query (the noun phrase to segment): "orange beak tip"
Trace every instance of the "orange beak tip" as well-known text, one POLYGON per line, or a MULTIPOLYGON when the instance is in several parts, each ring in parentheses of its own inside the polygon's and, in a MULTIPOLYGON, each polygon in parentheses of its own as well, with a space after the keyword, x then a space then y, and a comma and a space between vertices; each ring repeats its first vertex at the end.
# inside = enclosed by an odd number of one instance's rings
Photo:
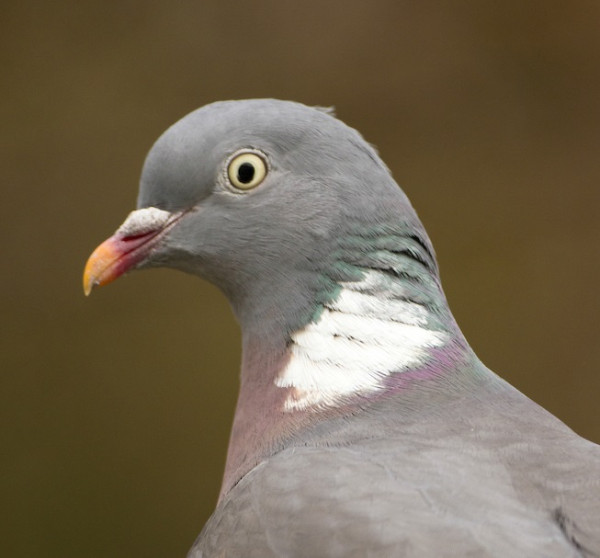
POLYGON ((84 275, 83 285, 83 289, 85 297, 89 296, 95 284, 93 281, 87 280, 85 276, 84 275))
POLYGON ((108 283, 116 278, 120 274, 116 264, 122 254, 116 245, 115 240, 112 237, 97 247, 88 259, 84 269, 83 278, 83 289, 85 296, 89 296, 94 286, 101 286, 108 283))

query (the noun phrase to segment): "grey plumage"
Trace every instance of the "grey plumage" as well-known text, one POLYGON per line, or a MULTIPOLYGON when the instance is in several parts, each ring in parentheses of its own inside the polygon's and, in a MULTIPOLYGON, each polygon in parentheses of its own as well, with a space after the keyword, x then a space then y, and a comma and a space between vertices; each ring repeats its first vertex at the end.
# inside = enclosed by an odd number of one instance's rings
POLYGON ((555 418, 497 378, 482 376, 461 382, 462 396, 440 394, 424 409, 414 409, 415 402, 397 398, 360 414, 350 422, 341 418, 321 425, 317 434, 294 440, 288 447, 250 472, 222 501, 189 556, 218 556, 221 550, 232 556, 400 556, 404 557, 441 556, 545 556, 598 556, 598 502, 600 453, 598 447, 578 437, 555 418))
POLYGON ((190 114, 167 131, 150 151, 143 170, 137 212, 90 258, 84 279, 86 291, 135 267, 172 266, 208 279, 224 291, 243 329, 243 357, 240 392, 219 504, 190 552, 189 557, 496 556, 600 556, 600 447, 577 436, 565 425, 486 368, 471 350, 451 315, 442 290, 433 248, 416 214, 376 153, 357 133, 326 112, 290 102, 259 100, 215 103, 190 114), (245 171, 251 179, 265 164, 265 178, 251 187, 233 183, 231 164, 241 154, 255 161, 245 171))

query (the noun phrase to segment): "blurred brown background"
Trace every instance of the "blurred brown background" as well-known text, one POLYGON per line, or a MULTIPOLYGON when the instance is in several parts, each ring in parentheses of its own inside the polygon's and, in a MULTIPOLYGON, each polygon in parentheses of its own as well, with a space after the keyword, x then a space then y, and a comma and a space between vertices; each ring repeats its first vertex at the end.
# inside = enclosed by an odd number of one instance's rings
POLYGON ((233 2, 209 0, 172 2, 110 2, 2 3, 0 22, 2 69, 2 261, 1 412, 3 556, 81 557, 184 556, 215 504, 236 394, 240 336, 225 300, 216 290, 193 277, 164 270, 134 274, 84 299, 81 288, 81 270, 90 251, 117 227, 135 203, 138 177, 146 150, 166 127, 196 107, 221 98, 275 97, 336 107, 338 115, 375 144, 421 215, 437 249, 446 292, 459 323, 484 362, 587 437, 600 442, 599 244, 600 240, 600 2, 445 1, 233 2))

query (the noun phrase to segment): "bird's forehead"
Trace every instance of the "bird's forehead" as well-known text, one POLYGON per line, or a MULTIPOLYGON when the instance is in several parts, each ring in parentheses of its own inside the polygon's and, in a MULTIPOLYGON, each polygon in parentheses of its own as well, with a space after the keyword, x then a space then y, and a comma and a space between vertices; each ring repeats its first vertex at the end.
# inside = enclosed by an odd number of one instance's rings
POLYGON ((155 145, 155 149, 178 153, 184 153, 189 150, 201 150, 204 154, 214 152, 220 156, 225 151, 246 146, 271 147, 285 149, 297 143, 307 136, 341 133, 346 126, 322 110, 318 110, 293 102, 269 100, 250 100, 248 101, 230 101, 214 103, 201 108, 187 115, 168 129, 155 145))

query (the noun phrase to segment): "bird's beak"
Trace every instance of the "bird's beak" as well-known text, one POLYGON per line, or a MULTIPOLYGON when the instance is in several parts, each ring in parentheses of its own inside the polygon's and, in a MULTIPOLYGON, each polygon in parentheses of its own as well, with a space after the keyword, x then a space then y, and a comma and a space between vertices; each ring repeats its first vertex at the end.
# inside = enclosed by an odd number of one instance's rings
POLYGON ((180 217, 182 213, 173 213, 152 207, 132 211, 124 222, 113 235, 97 247, 87 261, 83 276, 83 287, 85 295, 89 295, 95 285, 101 286, 109 283, 135 267, 148 257, 149 253, 163 235, 180 217))

